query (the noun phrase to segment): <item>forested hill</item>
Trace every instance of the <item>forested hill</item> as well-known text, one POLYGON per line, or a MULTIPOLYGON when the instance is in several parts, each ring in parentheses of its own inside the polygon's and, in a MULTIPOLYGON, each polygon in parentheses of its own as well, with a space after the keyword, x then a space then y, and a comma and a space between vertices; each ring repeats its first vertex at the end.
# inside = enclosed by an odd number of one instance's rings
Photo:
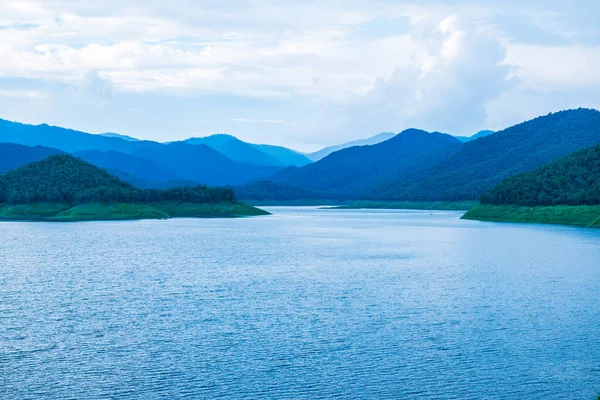
POLYGON ((69 155, 53 155, 44 160, 32 163, 0 175, 0 203, 25 204, 40 202, 77 204, 89 202, 97 202, 108 203, 114 202, 135 203, 144 203, 160 201, 182 201, 198 203, 204 203, 237 202, 236 198, 232 190, 224 188, 214 188, 203 186, 176 188, 165 190, 139 189, 130 184, 123 181, 105 171, 86 162, 69 155))
POLYGON ((461 141, 449 135, 438 133, 432 133, 415 129, 409 129, 384 142, 373 145, 350 147, 336 152, 312 164, 299 168, 288 168, 275 175, 272 179, 277 184, 297 187, 313 192, 326 193, 333 197, 358 198, 371 195, 376 196, 372 189, 381 182, 409 175, 425 168, 446 158, 460 149, 463 145, 461 141))
POLYGON ((51 155, 62 154, 61 150, 40 146, 31 147, 12 143, 0 143, 0 173, 23 166, 32 162, 43 160, 51 155))
POLYGON ((509 204, 532 206, 565 205, 600 205, 600 145, 579 151, 529 172, 520 174, 505 180, 489 192, 480 197, 482 203, 501 205, 501 204, 509 204))
POLYGON ((592 109, 578 109, 558 112, 534 119, 464 144, 462 149, 444 160, 416 174, 399 178, 389 182, 385 182, 371 195, 376 198, 399 200, 465 200, 476 199, 506 178, 531 170, 581 149, 593 146, 600 143, 600 112, 592 109))

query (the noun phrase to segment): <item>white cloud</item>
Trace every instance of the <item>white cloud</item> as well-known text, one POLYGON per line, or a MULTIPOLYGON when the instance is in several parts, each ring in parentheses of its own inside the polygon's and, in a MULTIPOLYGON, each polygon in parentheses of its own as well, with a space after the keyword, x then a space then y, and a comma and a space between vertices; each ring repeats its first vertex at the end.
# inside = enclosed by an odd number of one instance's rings
POLYGON ((219 2, 191 0, 105 0, 100 7, 88 0, 24 0, 0 3, 0 113, 4 117, 38 122, 42 116, 50 122, 93 131, 117 131, 168 140, 186 132, 231 131, 240 135, 283 144, 328 143, 413 126, 459 133, 511 123, 516 117, 550 107, 562 108, 579 102, 598 106, 589 93, 596 93, 600 82, 594 68, 600 61, 599 33, 589 13, 599 7, 592 1, 566 7, 561 0, 531 1, 526 8, 515 0, 498 3, 492 0, 418 1, 355 0, 261 1, 223 0, 219 2), (161 101, 179 99, 176 124, 168 115, 120 114, 120 109, 150 110, 161 101), (142 118, 152 119, 155 132, 149 132, 142 118), (219 99, 201 110, 193 105, 219 99), (523 109, 516 113, 509 110, 516 103, 523 109), (527 97, 528 102, 520 102, 517 96, 527 97), (14 82, 30 82, 19 88, 14 82))

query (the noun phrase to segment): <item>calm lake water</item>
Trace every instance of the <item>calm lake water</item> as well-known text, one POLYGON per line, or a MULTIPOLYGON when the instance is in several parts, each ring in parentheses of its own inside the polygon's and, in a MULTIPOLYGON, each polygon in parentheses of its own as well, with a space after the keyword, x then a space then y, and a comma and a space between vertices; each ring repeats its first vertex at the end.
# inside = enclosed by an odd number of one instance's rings
POLYGON ((71 223, 0 223, 0 399, 27 399, 318 398, 561 399, 594 399, 600 391, 600 230, 552 226, 483 223, 459 220, 461 213, 447 212, 317 210, 313 208, 270 208, 274 216, 249 219, 71 223))

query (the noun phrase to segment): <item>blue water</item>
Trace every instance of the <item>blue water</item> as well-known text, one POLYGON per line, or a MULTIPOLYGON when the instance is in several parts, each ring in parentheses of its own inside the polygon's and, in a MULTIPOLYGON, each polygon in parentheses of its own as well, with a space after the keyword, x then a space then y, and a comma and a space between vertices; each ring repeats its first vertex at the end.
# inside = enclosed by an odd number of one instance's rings
POLYGON ((600 390, 600 230, 552 226, 485 223, 459 220, 460 212, 352 211, 275 208, 273 216, 249 219, 71 223, 0 223, 0 399, 145 399, 202 398, 297 399, 301 398, 412 399, 593 399, 600 390))

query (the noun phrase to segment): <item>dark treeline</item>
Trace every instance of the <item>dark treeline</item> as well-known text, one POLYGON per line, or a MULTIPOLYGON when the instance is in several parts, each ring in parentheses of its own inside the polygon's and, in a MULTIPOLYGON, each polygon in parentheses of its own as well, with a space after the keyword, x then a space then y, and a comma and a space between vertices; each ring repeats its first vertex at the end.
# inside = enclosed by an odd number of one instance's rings
POLYGON ((79 204, 90 202, 110 203, 114 202, 137 203, 146 203, 162 201, 174 201, 198 203, 208 203, 237 202, 236 196, 233 191, 227 188, 209 187, 203 185, 192 187, 178 187, 165 190, 151 189, 140 189, 115 177, 104 170, 69 155, 54 155, 44 160, 32 163, 0 175, 0 203, 23 204, 39 202, 79 204))
POLYGON ((512 204, 528 206, 569 205, 595 205, 600 204, 600 145, 581 150, 532 171, 506 179, 492 190, 481 197, 481 202, 491 204, 512 204))

